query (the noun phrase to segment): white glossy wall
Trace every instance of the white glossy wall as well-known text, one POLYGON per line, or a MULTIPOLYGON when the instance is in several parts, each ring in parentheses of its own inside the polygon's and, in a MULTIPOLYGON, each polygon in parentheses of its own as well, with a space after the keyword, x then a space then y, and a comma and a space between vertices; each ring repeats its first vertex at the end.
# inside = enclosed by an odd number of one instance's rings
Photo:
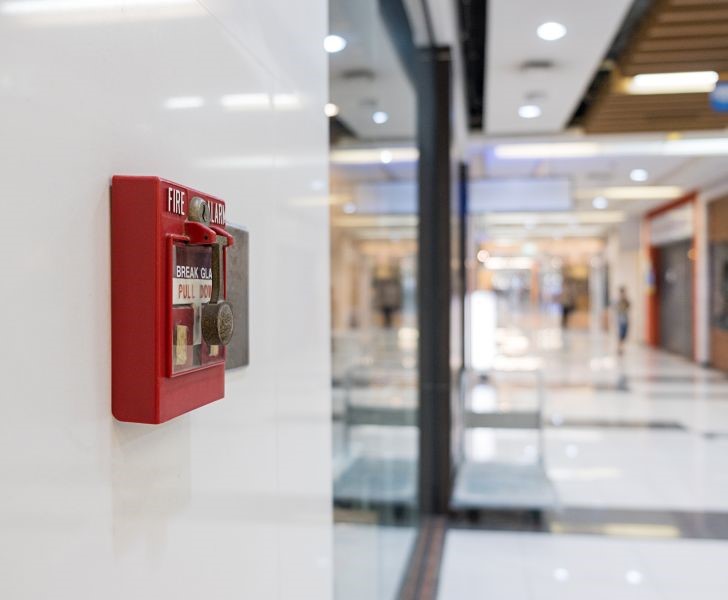
POLYGON ((325 199, 327 180, 327 126, 321 109, 326 100, 327 65, 322 46, 327 21, 325 0, 34 0, 0 1, 0 205, 3 211, 1 311, 4 317, 0 370, 0 598, 9 599, 328 599, 331 594, 331 517, 330 510, 328 210, 325 199), (226 399, 157 427, 117 423, 110 414, 109 182, 114 173, 160 175, 226 199, 229 220, 249 227, 251 238, 251 367, 228 374, 226 399), (164 103, 176 96, 197 107, 170 109, 164 103))

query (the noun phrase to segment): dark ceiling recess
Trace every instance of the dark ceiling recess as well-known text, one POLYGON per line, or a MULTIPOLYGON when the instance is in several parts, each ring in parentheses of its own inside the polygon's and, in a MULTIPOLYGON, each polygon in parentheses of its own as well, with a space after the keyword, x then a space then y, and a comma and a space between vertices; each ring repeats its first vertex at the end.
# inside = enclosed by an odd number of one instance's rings
POLYGON ((405 72, 412 85, 416 86, 417 76, 416 72, 418 61, 414 38, 409 19, 403 0, 379 0, 379 8, 382 21, 386 28, 405 72))
POLYGON ((357 134, 341 120, 337 117, 334 117, 329 119, 329 133, 330 145, 333 146, 343 140, 357 140, 357 134))
POLYGON ((607 53, 584 96, 572 117, 569 126, 579 126, 583 124, 584 118, 594 101, 602 92, 604 87, 608 85, 610 78, 619 58, 628 46, 636 31, 654 4, 654 0, 635 0, 627 14, 607 53))
POLYGON ((484 119, 484 105, 486 58, 487 0, 458 0, 460 33, 465 72, 467 106, 469 118, 469 129, 474 130, 482 130, 484 119))

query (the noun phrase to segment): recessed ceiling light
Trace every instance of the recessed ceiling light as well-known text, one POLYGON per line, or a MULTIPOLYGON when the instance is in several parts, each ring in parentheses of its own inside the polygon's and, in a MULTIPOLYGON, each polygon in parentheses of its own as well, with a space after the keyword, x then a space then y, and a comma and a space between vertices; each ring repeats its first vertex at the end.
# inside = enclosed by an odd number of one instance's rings
POLYGON ((372 120, 377 124, 383 124, 387 122, 389 118, 388 113, 383 111, 377 111, 372 114, 372 120))
POLYGON ((381 163, 386 164, 388 164, 392 162, 393 158, 392 152, 388 150, 383 150, 380 154, 380 159, 381 163))
POLYGON ((628 583, 634 585, 638 585, 642 583, 644 579, 644 577, 642 573, 636 570, 630 570, 625 573, 625 578, 628 583))
POLYGON ((610 157, 680 156, 728 156, 728 137, 706 137, 669 140, 632 140, 620 142, 591 142, 587 141, 569 142, 526 143, 501 144, 496 146, 494 152, 499 159, 533 160, 551 158, 575 159, 601 156, 610 157))
POLYGON ((531 104, 519 106, 518 113, 521 118, 528 119, 536 118, 542 115, 542 111, 539 106, 531 104))
POLYGON ((537 29, 537 35, 542 39, 548 41, 554 41, 562 38, 566 35, 567 29, 563 24, 556 22, 547 22, 540 25, 537 29))
POLYGON ((680 198, 685 192, 680 186, 651 186, 640 185, 638 186, 619 186, 592 188, 581 188, 576 190, 573 195, 576 199, 587 200, 596 196, 603 196, 610 200, 647 200, 654 199, 667 200, 680 198))
POLYGON ((352 214, 356 213, 357 209, 356 205, 350 202, 343 205, 342 209, 345 214, 352 214))
POLYGON ((324 40, 324 48, 326 52, 331 53, 337 53, 343 50, 347 45, 347 41, 341 36, 332 34, 325 37, 324 40))
POLYGON ((619 211, 596 212, 590 211, 567 212, 559 211, 558 212, 538 213, 519 212, 507 213, 499 212, 490 214, 484 219, 487 226, 517 226, 529 221, 537 221, 539 226, 558 225, 562 226, 573 225, 605 224, 618 223, 624 221, 624 214, 619 211))
POLYGON ((635 182, 643 182, 647 181, 649 176, 648 172, 644 169, 639 168, 637 169, 633 169, 630 173, 630 179, 635 182))
POLYGON ((719 78, 718 72, 713 71, 696 71, 692 72, 654 73, 639 74, 626 81, 626 91, 631 94, 662 94, 685 93, 704 93, 713 91, 719 78))
POLYGON ((606 197, 602 196, 598 196, 594 198, 592 203, 594 208, 598 210, 605 210, 608 206, 608 201, 606 197))
POLYGON ((391 154, 393 162, 404 163, 412 163, 417 161, 419 154, 417 148, 407 147, 397 147, 393 148, 377 148, 333 150, 330 155, 331 163, 344 165, 349 164, 376 164, 381 162, 381 154, 385 150, 391 154))
POLYGON ((340 111, 339 106, 334 103, 328 102, 324 107, 324 112, 327 117, 334 117, 338 115, 340 111))

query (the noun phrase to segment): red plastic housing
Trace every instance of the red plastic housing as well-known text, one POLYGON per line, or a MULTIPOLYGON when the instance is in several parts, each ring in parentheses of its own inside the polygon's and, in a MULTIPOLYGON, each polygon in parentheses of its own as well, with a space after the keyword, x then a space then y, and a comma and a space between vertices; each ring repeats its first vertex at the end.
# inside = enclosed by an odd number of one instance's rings
POLYGON ((112 413, 117 420, 130 422, 158 424, 222 398, 224 394, 224 347, 207 345, 200 337, 195 323, 204 295, 209 292, 208 278, 213 242, 216 236, 224 236, 232 244, 232 239, 225 231, 225 202, 193 189, 157 177, 113 176, 111 190, 112 413), (211 215, 210 227, 188 220, 189 201, 194 197, 201 197, 208 203, 211 215), (178 279, 191 273, 198 278, 178 279))

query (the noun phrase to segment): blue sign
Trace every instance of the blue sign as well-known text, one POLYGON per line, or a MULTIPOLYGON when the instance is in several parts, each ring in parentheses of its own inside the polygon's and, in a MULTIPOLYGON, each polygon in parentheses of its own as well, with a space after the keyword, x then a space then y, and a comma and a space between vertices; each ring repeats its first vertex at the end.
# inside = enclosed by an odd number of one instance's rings
POLYGON ((714 111, 721 112, 728 112, 728 81, 718 81, 714 89, 710 94, 710 104, 714 111))

